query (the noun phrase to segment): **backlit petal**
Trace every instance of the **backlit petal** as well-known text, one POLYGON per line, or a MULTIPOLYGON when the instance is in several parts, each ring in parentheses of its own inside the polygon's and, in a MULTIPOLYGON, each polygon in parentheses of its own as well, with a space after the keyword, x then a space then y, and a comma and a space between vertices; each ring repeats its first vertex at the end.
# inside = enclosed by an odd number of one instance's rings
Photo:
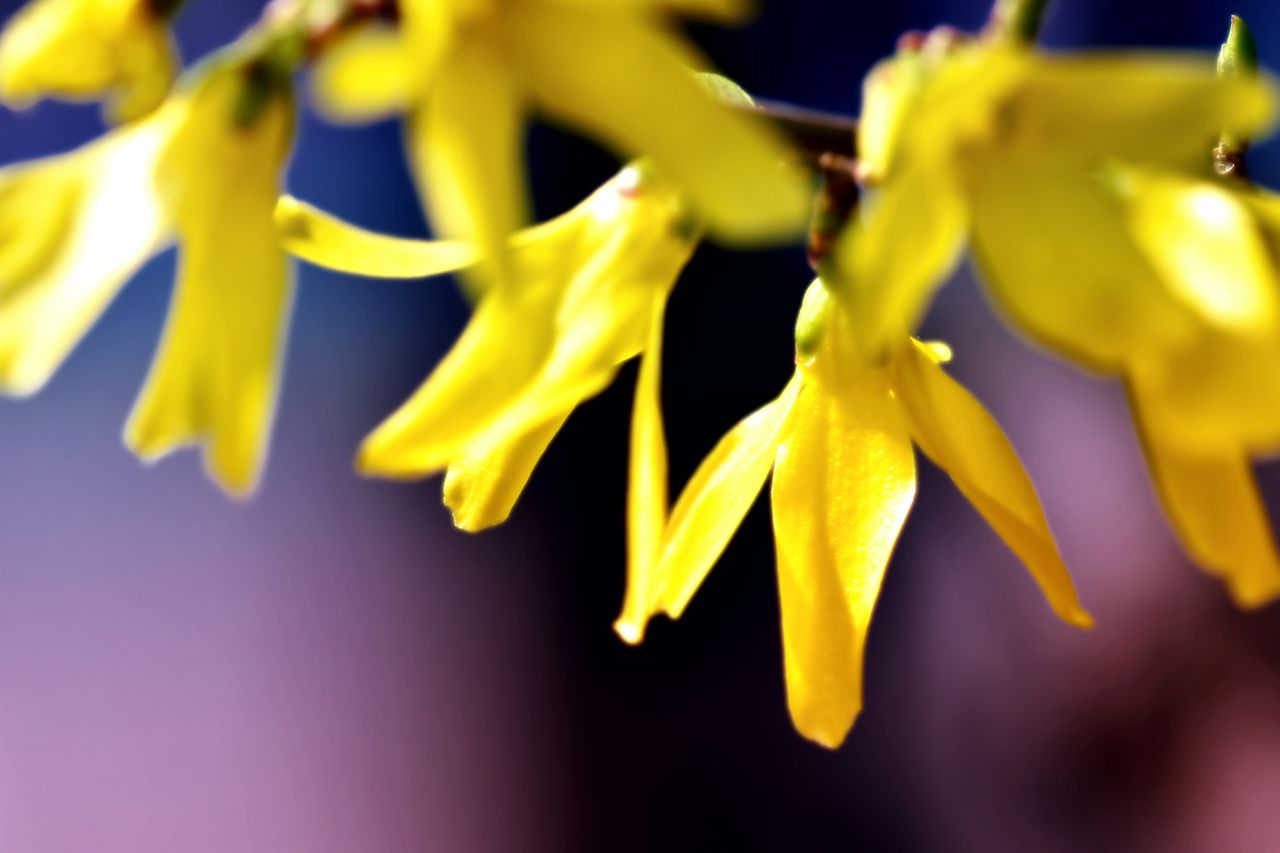
POLYGON ((658 30, 596 11, 550 4, 511 6, 509 31, 514 53, 532 96, 554 116, 591 131, 623 154, 649 156, 663 175, 677 185, 714 234, 723 239, 752 242, 797 237, 804 225, 811 191, 801 174, 784 166, 785 150, 766 130, 741 113, 712 100, 686 65, 700 61, 658 30))
POLYGON ((157 172, 174 210, 179 236, 179 273, 162 342, 125 430, 125 441, 142 459, 153 460, 189 444, 202 444, 206 470, 229 493, 242 497, 254 490, 264 461, 278 394, 281 360, 292 295, 290 265, 276 238, 271 218, 292 133, 292 103, 285 97, 268 102, 250 126, 232 125, 230 108, 241 92, 241 76, 230 73, 209 79, 193 97, 188 114, 161 157, 157 172))
MULTIPOLYGON (((668 520, 658 571, 661 581, 654 607, 646 618, 659 608, 673 618, 679 617, 727 545, 761 490, 774 464, 776 453, 802 382, 797 373, 779 397, 742 420, 725 435, 700 465, 679 496, 668 520)), ((642 621, 636 625, 636 634, 643 633, 642 621)))
POLYGON ((1265 503, 1257 487, 1250 461, 1241 450, 1186 448, 1167 438, 1161 419, 1148 411, 1141 394, 1131 387, 1131 399, 1149 467, 1165 512, 1187 553, 1208 572, 1223 578, 1237 604, 1247 607, 1261 606, 1280 595, 1280 565, 1265 503))
POLYGON ((1154 174, 1133 173, 1129 177, 1126 195, 1130 227, 1141 249, 1173 293, 1207 322, 1232 330, 1254 334, 1275 328, 1280 311, 1280 286, 1272 258, 1246 203, 1223 185, 1154 174))
POLYGON ((796 401, 794 421, 778 451, 772 488, 773 521, 776 544, 788 704, 793 722, 802 735, 832 749, 840 745, 862 706, 863 656, 872 613, 884 571, 914 497, 915 475, 912 445, 879 374, 868 371, 867 378, 834 394, 824 386, 806 385, 796 401))
POLYGON ((668 459, 661 404, 661 381, 664 294, 655 300, 646 348, 642 354, 637 378, 631 423, 627 500, 627 586, 622 611, 614 626, 619 635, 629 643, 638 643, 642 637, 644 622, 654 609, 654 601, 659 583, 658 565, 661 554, 668 509, 668 459))
POLYGON ((469 444, 463 452, 449 463, 443 486, 443 502, 451 510, 454 524, 460 529, 475 532, 500 524, 507 519, 538 461, 570 413, 566 412, 521 434, 503 437, 507 441, 494 445, 479 441, 469 444))
POLYGON ((1071 577, 1063 564, 1033 486, 999 425, 973 396, 944 372, 925 345, 913 341, 893 359, 894 393, 906 412, 913 439, 925 454, 950 476, 964 495, 1022 561, 1059 617, 1071 624, 1087 628, 1093 622, 1080 604, 1071 577))
POLYGON ((1269 77, 1218 80, 1211 55, 1133 54, 1064 55, 1037 54, 1028 71, 1028 77, 1002 115, 1008 124, 1003 131, 1013 144, 1053 149, 1084 158, 1110 157, 1142 163, 1188 166, 1204 165, 1211 144, 1223 130, 1252 138, 1271 126, 1276 112, 1276 87, 1269 77))
MULTIPOLYGON (((441 470, 520 393, 521 389, 536 375, 551 346, 556 293, 544 286, 492 291, 481 301, 462 335, 424 384, 367 438, 361 447, 357 464, 362 473, 386 477, 419 478, 441 470)), ((528 424, 515 431, 516 435, 527 431, 528 424)))
POLYGON ((0 170, 0 387, 5 393, 22 394, 37 392, 69 354, 132 274, 170 239, 171 219, 164 209, 155 184, 155 161, 170 132, 168 117, 159 116, 71 153, 0 170))
POLYGON ((527 221, 528 209, 523 161, 523 104, 513 73, 503 58, 479 39, 460 41, 441 66, 424 106, 410 117, 409 142, 419 188, 426 201, 431 223, 439 235, 448 239, 468 238, 476 241, 485 263, 477 272, 504 282, 510 279, 507 239, 527 221))
POLYGON ((275 222, 282 247, 292 255, 316 265, 344 272, 380 278, 421 278, 456 271, 473 263, 477 256, 475 244, 468 241, 426 241, 384 235, 355 226, 285 194, 276 203, 275 222))
POLYGON ((838 245, 835 267, 825 275, 846 306, 854 330, 852 342, 866 354, 880 355, 914 330, 936 289, 948 279, 962 255, 967 227, 966 204, 947 174, 907 168, 891 178, 866 203, 856 222, 844 232, 838 245))
POLYGON ((973 249, 989 292, 1019 328, 1050 348, 1099 371, 1120 371, 1133 358, 1166 349, 1192 337, 1197 329, 1193 318, 1168 290, 1129 236, 1120 197, 1103 183, 1069 164, 1031 156, 1004 159, 980 173, 973 194, 973 249))

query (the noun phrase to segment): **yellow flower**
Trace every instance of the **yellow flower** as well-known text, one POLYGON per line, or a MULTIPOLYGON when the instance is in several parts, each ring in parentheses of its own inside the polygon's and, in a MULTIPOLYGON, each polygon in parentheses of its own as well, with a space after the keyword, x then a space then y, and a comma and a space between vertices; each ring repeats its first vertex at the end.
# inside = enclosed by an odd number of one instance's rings
POLYGON ((252 117, 242 113, 248 78, 243 67, 222 65, 180 89, 149 117, 73 152, 0 170, 0 365, 0 385, 6 393, 29 394, 41 388, 127 280, 148 259, 176 239, 179 246, 179 275, 165 332, 149 376, 127 426, 124 439, 141 456, 150 460, 188 443, 203 443, 206 468, 225 489, 240 496, 253 488, 264 456, 278 385, 278 358, 291 291, 287 261, 276 240, 271 217, 292 132, 292 107, 285 93, 275 92, 252 117))
POLYGON ((970 233, 981 266, 1006 263, 1038 268, 1036 277, 1018 277, 1016 299, 1056 316, 1054 335, 1096 364, 1124 363, 1136 348, 1162 346, 1188 332, 1177 317, 1166 318, 1163 285, 1116 269, 1091 281, 1104 289, 1091 303, 1112 305, 1110 316, 1084 318, 1070 312, 1079 282, 1066 278, 1025 247, 1030 237, 1048 233, 1084 256, 1114 256, 1114 244, 1129 238, 1109 222, 1095 221, 1091 172, 1111 160, 1174 170, 1208 168, 1208 144, 1221 130, 1250 135, 1270 122, 1274 105, 1270 81, 1254 79, 1219 80, 1209 57, 1156 55, 1053 55, 994 45, 949 43, 936 36, 918 50, 908 50, 878 66, 867 78, 859 137, 861 168, 875 187, 857 224, 848 230, 828 275, 841 282, 868 353, 877 355, 914 328, 932 292, 950 274, 970 233), (1045 220, 1028 214, 1028 198, 1038 198, 1045 220), (1146 339, 1126 338, 1126 329, 1138 325, 1146 339))
POLYGON ((12 105, 23 105, 47 96, 74 99, 108 98, 108 114, 112 121, 121 122, 138 118, 158 106, 167 93, 177 68, 176 52, 165 22, 165 3, 160 0, 32 0, 11 19, 0 36, 0 98, 12 105))
MULTIPOLYGON (((884 570, 912 502, 916 487, 913 443, 944 471, 1028 568, 1059 618, 1083 628, 1090 625, 1048 528, 1033 487, 999 427, 981 405, 939 367, 949 355, 947 348, 905 339, 883 366, 866 366, 855 355, 845 312, 828 309, 827 289, 818 281, 806 296, 798 337, 798 371, 780 397, 735 425, 703 462, 676 502, 667 525, 644 617, 661 611, 677 619, 732 536, 770 474, 788 704, 797 729, 808 738, 833 749, 841 743, 861 707, 861 657, 884 570)), ((617 630, 629 642, 639 642, 645 622, 622 620, 617 630)))
MULTIPOLYGON (((458 527, 472 531, 503 522, 549 442, 575 407, 607 386, 623 361, 645 352, 636 393, 638 430, 658 422, 658 365, 663 309, 668 293, 696 244, 694 230, 678 195, 641 166, 630 166, 572 210, 548 222, 514 235, 509 246, 513 279, 485 290, 461 338, 419 390, 368 437, 359 453, 358 466, 363 473, 396 478, 420 478, 447 469, 443 494, 458 527)), ((407 240, 372 234, 333 219, 288 197, 278 207, 277 220, 284 248, 300 258, 329 268, 373 276, 416 277, 465 268, 481 257, 475 243, 407 240)), ((655 464, 647 455, 639 465, 655 464)))
POLYGON ((525 183, 521 153, 525 115, 534 109, 586 133, 626 156, 644 155, 679 189, 715 236, 749 242, 798 235, 807 214, 808 187, 799 172, 783 166, 784 148, 745 115, 713 100, 688 70, 703 63, 689 48, 654 24, 657 14, 670 10, 725 16, 739 11, 742 4, 731 0, 643 0, 625 3, 549 0, 411 0, 402 4, 400 31, 369 30, 338 46, 316 74, 320 104, 335 118, 365 119, 390 111, 408 111, 410 156, 436 230, 448 238, 476 238, 485 257, 502 263, 505 240, 526 220, 525 183))
POLYGON ((1049 349, 1090 369, 1121 377, 1127 385, 1152 477, 1165 511, 1188 554, 1205 569, 1222 577, 1241 606, 1258 606, 1280 595, 1280 568, 1265 506, 1254 480, 1250 457, 1280 450, 1280 319, 1277 308, 1280 279, 1274 260, 1280 247, 1280 200, 1242 184, 1112 166, 1092 180, 1026 181, 1016 174, 1001 179, 1028 186, 1019 198, 1010 194, 988 204, 988 222, 1013 225, 1022 220, 1045 224, 1044 232, 1024 233, 1015 251, 984 251, 982 234, 975 237, 986 281, 995 299, 1020 327, 1049 349))

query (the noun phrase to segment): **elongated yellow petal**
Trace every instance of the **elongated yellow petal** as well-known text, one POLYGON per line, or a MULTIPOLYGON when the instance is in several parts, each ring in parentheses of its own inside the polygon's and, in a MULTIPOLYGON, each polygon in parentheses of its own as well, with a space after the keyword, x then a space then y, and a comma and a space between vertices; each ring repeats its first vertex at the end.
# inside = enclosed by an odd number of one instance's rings
POLYGON ((475 244, 467 241, 426 241, 389 236, 359 228, 286 194, 278 199, 275 210, 275 223, 282 247, 292 255, 316 265, 344 272, 380 278, 421 278, 459 270, 475 262, 477 255, 475 244))
MULTIPOLYGON (((356 464, 362 473, 386 477, 419 478, 444 469, 455 455, 513 401, 538 372, 552 346, 557 292, 544 285, 491 291, 482 301, 458 341, 420 388, 364 441, 356 464)), ((525 433, 527 424, 514 432, 525 433)))
POLYGON ((840 745, 862 706, 863 657, 867 634, 884 571, 915 494, 915 470, 911 444, 879 373, 871 373, 835 394, 827 387, 807 384, 797 399, 794 421, 778 451, 772 487, 772 508, 777 557, 788 705, 794 725, 802 735, 830 749, 840 745))
POLYGON ((1188 555, 1207 571, 1223 578, 1236 602, 1243 607, 1258 607, 1280 596, 1280 566, 1265 504, 1259 492, 1248 457, 1238 450, 1188 449, 1167 438, 1161 419, 1147 410, 1142 392, 1130 386, 1135 419, 1156 488, 1167 515, 1188 555))
POLYGON ((70 153, 0 170, 0 390, 9 394, 30 394, 40 389, 96 320, 132 274, 170 239, 171 222, 155 186, 155 161, 170 132, 167 117, 159 116, 70 153))
POLYGON ((276 404, 284 339, 293 291, 289 263, 274 233, 272 214, 292 133, 292 102, 283 96, 266 103, 250 125, 234 125, 231 108, 242 92, 242 76, 233 70, 206 78, 184 106, 182 120, 158 162, 158 178, 172 206, 179 234, 179 273, 162 342, 125 430, 125 441, 143 460, 154 460, 188 444, 202 444, 205 467, 213 478, 230 494, 243 497, 255 489, 265 456, 276 404))
POLYGON ((405 37, 391 27, 369 26, 343 37, 341 41, 323 52, 311 77, 312 92, 317 108, 328 119, 339 122, 360 122, 376 120, 407 111, 416 98, 423 81, 424 57, 414 55, 405 37))
POLYGON ((455 526, 465 531, 474 532, 500 524, 507 519, 538 461, 571 412, 565 411, 561 415, 526 432, 515 436, 495 446, 479 442, 469 444, 462 454, 450 462, 443 484, 443 502, 451 510, 455 526))
POLYGON ((417 179, 436 231, 447 239, 468 238, 476 241, 485 264, 478 272, 505 282, 511 278, 506 249, 507 238, 524 224, 528 216, 522 149, 523 137, 522 100, 512 73, 504 58, 478 38, 459 42, 443 64, 423 108, 413 114, 409 127, 410 142, 417 179))
POLYGON ((642 354, 636 385, 631 424, 627 501, 627 587, 621 613, 613 627, 625 641, 634 644, 642 640, 644 623, 653 610, 653 603, 659 583, 658 566, 661 554, 668 509, 668 459, 661 404, 661 380, 663 321, 665 298, 664 294, 655 299, 646 348, 642 354))
POLYGON ((854 326, 853 343, 866 354, 880 355, 914 330, 935 289, 947 280, 961 257, 967 228, 966 204, 947 174, 906 168, 890 179, 868 203, 855 224, 846 230, 838 245, 835 267, 826 277, 838 292, 854 326))
POLYGON ((1069 573, 1062 561, 1033 486, 999 425, 973 396, 945 373, 926 346, 914 341, 893 359, 894 393, 906 412, 913 439, 930 458, 953 479, 959 489, 1021 560, 1040 587, 1047 601, 1061 619, 1079 627, 1090 627, 1093 622, 1080 603, 1069 573))
POLYGON ((973 197, 973 250, 992 297, 1024 331, 1042 343, 1076 361, 1099 371, 1118 371, 1143 354, 1164 351, 1195 336, 1197 323, 1179 301, 1174 299, 1129 236, 1119 195, 1077 168, 1045 157, 1009 157, 989 166, 977 176, 973 197))
POLYGON ((165 334, 149 377, 126 427, 125 442, 144 459, 153 460, 190 443, 205 442, 204 461, 211 476, 232 495, 244 496, 255 488, 265 454, 276 402, 284 335, 292 291, 287 261, 271 233, 269 196, 249 202, 244 189, 231 185, 226 206, 211 213, 211 221, 184 228, 180 276, 165 334))
POLYGON ((779 397, 739 422, 719 441, 682 490, 668 519, 657 573, 660 580, 655 599, 642 618, 614 628, 625 638, 630 634, 642 636, 645 623, 659 608, 672 618, 679 618, 741 523, 768 477, 802 381, 797 373, 779 397))
POLYGON ((1131 366, 1130 375, 1147 390, 1145 406, 1169 439, 1187 447, 1222 450, 1247 449, 1251 452, 1269 454, 1280 451, 1280 337, 1273 334, 1247 336, 1208 328, 1193 342, 1131 366))
POLYGON ((1042 149, 1047 147, 1091 161, 1102 156, 1143 163, 1196 167, 1204 162, 1206 141, 1216 139, 1222 131, 1254 138, 1273 123, 1276 110, 1275 83, 1268 77, 1219 80, 1211 56, 1127 53, 1107 55, 1037 55, 1028 67, 1028 78, 1004 113, 1005 131, 1013 144, 1042 149))
POLYGON ((1127 197, 1130 227, 1141 249, 1173 293, 1207 322, 1229 329, 1252 334, 1274 329, 1280 316, 1280 286, 1269 251, 1245 201, 1221 184, 1135 172, 1129 176, 1127 197))
POLYGON ((771 135, 744 115, 712 100, 685 66, 698 60, 661 32, 605 12, 546 3, 514 5, 505 11, 513 55, 535 100, 554 116, 593 133, 624 154, 649 156, 663 175, 678 186, 717 238, 750 242, 795 237, 804 226, 809 199, 808 183, 795 171, 783 166, 785 151, 771 135))

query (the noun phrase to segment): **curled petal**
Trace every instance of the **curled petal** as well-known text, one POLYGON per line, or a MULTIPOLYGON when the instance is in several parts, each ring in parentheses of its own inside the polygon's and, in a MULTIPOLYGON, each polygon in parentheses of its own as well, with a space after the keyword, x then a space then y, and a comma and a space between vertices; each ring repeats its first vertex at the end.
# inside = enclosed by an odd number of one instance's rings
POLYGON ((512 436, 503 435, 499 443, 474 442, 449 463, 443 486, 443 502, 451 510, 455 526, 466 531, 475 532, 503 523, 508 517, 542 455, 571 412, 565 411, 560 415, 523 433, 512 436))
POLYGON ((421 278, 459 270, 471 265, 477 258, 476 244, 466 241, 426 241, 389 236, 359 228, 285 194, 276 203, 274 221, 282 247, 293 256, 317 265, 343 272, 381 278, 421 278))
POLYGON ((1092 621, 1079 602, 1070 574, 1062 561, 1032 483, 997 423, 973 396, 945 373, 926 346, 914 341, 893 360, 894 393, 905 409, 914 441, 943 470, 952 477, 958 488, 1021 560, 1040 587, 1047 601, 1061 619, 1079 627, 1091 627, 1092 621))

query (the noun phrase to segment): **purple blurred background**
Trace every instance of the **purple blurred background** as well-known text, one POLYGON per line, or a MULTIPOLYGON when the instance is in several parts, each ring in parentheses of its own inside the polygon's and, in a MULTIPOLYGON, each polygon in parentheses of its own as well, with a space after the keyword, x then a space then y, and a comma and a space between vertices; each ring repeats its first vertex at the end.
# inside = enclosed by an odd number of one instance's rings
MULTIPOLYGON (((998 416, 1026 461, 1098 628, 1085 635, 1057 624, 1020 567, 944 477, 925 463, 919 500, 891 569, 870 640, 866 710, 842 751, 826 753, 792 732, 784 705, 771 539, 765 507, 758 506, 682 622, 657 624, 644 648, 628 649, 610 633, 623 584, 623 482, 632 367, 615 387, 573 417, 538 470, 511 523, 478 538, 452 531, 435 481, 410 486, 358 480, 349 463, 359 439, 424 377, 460 328, 466 309, 447 281, 371 283, 303 267, 281 411, 266 486, 249 505, 230 504, 206 482, 189 454, 144 469, 122 449, 118 436, 161 329, 173 263, 166 255, 134 281, 45 392, 0 407, 0 842, 2 853, 278 853, 694 849, 956 851, 1280 851, 1280 609, 1236 613, 1217 584, 1183 560, 1156 508, 1120 391, 1033 352, 994 320, 966 273, 944 291, 924 331, 956 346, 955 372, 998 416)), ((675 483, 681 483, 723 430, 778 390, 790 371, 791 321, 808 276, 799 250, 737 255, 710 248, 700 252, 671 303, 666 386, 675 483)), ((849 4, 776 0, 749 28, 693 31, 722 68, 756 94, 855 113, 861 73, 908 28, 981 23, 985 2, 849 4)), ((334 129, 305 114, 288 185, 293 192, 367 226, 405 234, 426 233, 404 171, 397 125, 334 129)), ((1060 46, 1133 44, 1213 49, 1235 11, 1252 23, 1268 65, 1280 68, 1280 9, 1268 2, 1129 4, 1093 0, 1056 4, 1047 39, 1060 46)), ((612 160, 584 143, 539 127, 530 140, 541 210, 563 210, 613 170, 612 160)), ((63 150, 99 132, 94 108, 46 105, 24 114, 0 112, 0 163, 63 150)), ((236 34, 259 10, 254 0, 188 0, 178 32, 192 58, 236 34)), ((1280 186, 1276 146, 1263 146, 1251 163, 1261 181, 1280 186)))

